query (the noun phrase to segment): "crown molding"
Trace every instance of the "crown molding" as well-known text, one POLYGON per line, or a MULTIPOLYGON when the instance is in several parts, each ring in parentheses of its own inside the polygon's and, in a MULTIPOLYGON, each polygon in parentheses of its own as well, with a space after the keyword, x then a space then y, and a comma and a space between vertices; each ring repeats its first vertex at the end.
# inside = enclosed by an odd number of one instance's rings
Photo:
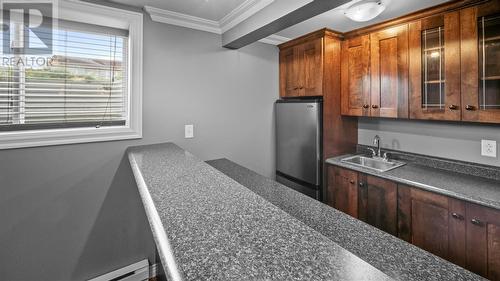
POLYGON ((289 38, 277 35, 272 35, 270 36, 269 36, 260 40, 259 41, 259 42, 273 45, 277 45, 290 41, 291 39, 289 38))
POLYGON ((185 27, 204 31, 218 34, 222 34, 222 32, 218 21, 209 20, 189 15, 171 11, 157 8, 149 6, 144 6, 144 10, 150 14, 152 20, 158 22, 170 24, 185 27))
POLYGON ((144 10, 149 13, 153 21, 175 25, 213 33, 221 34, 247 19, 272 3, 275 0, 246 0, 241 4, 225 16, 219 21, 210 20, 185 14, 162 9, 157 8, 150 6, 144 6, 144 10))
POLYGON ((219 22, 222 32, 225 32, 255 14, 269 5, 275 1, 273 0, 246 0, 241 4, 221 19, 219 22))

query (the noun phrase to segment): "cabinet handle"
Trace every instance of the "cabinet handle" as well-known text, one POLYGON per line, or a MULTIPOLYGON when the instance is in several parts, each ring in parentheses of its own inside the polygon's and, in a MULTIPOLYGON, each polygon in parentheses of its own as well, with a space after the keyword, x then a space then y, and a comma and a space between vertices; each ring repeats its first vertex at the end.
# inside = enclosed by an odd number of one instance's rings
POLYGON ((355 184, 355 182, 356 181, 352 180, 351 179, 350 184, 355 184))
POLYGON ((472 105, 466 105, 465 109, 469 111, 471 111, 475 110, 475 107, 472 105))
POLYGON ((362 106, 364 109, 368 109, 370 107, 368 106, 370 105, 366 104, 362 106))
POLYGON ((463 220, 464 218, 463 216, 454 212, 453 214, 452 212, 452 217, 459 220, 463 220))
POLYGON ((373 109, 377 109, 378 107, 378 105, 372 105, 372 106, 373 109))
POLYGON ((363 187, 366 185, 362 182, 360 182, 359 185, 359 187, 363 187))
POLYGON ((300 86, 302 87, 299 87, 299 89, 303 89, 305 87, 300 86))
POLYGON ((450 105, 449 108, 451 110, 455 110, 459 107, 456 105, 450 105))
POLYGON ((481 220, 477 219, 473 219, 472 218, 471 223, 477 226, 481 226, 481 228, 484 224, 481 220))
POLYGON ((298 90, 299 88, 300 87, 295 87, 294 90, 298 90))

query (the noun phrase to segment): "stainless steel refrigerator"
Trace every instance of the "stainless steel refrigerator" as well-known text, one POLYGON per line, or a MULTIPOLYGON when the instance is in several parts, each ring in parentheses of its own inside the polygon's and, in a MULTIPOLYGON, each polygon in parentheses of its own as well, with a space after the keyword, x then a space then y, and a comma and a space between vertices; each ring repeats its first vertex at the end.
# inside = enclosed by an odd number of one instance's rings
POLYGON ((303 100, 295 99, 293 100, 278 100, 275 105, 276 121, 276 180, 281 183, 318 200, 321 200, 322 164, 322 101, 319 99, 311 99, 303 100))

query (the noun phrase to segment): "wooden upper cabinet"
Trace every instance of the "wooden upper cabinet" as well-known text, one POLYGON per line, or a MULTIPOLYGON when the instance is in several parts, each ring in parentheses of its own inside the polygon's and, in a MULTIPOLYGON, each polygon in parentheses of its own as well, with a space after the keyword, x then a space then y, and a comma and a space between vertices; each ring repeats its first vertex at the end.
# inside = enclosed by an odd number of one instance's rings
POLYGON ((371 74, 371 112, 369 116, 399 118, 408 118, 408 38, 407 25, 401 25, 370 34, 371 74))
POLYGON ((409 24, 409 80, 410 102, 410 118, 414 119, 461 120, 460 74, 460 31, 459 12, 453 12, 420 20, 409 24))
POLYGON ((341 111, 342 115, 359 116, 370 116, 370 40, 369 35, 366 35, 349 39, 342 42, 341 61, 341 111))
POLYGON ((298 96, 298 85, 297 76, 298 72, 296 69, 297 65, 295 57, 293 48, 288 48, 280 52, 280 97, 289 97, 298 96))
POLYGON ((339 210, 356 218, 358 217, 358 173, 353 171, 337 167, 329 166, 328 169, 328 178, 327 201, 329 205, 339 210))
POLYGON ((360 174, 358 180, 359 184, 358 195, 358 218, 363 221, 395 236, 397 236, 397 184, 393 182, 376 177, 360 174))
POLYGON ((323 96, 323 38, 316 38, 316 39, 280 50, 280 97, 323 96))
POLYGON ((461 47, 461 72, 462 112, 462 120, 466 121, 483 122, 492 122, 496 123, 500 122, 500 0, 492 0, 484 4, 468 8, 461 10, 460 15, 461 47))
POLYGON ((453 262, 461 266, 465 265, 466 254, 465 253, 466 246, 465 241, 465 203, 455 199, 440 195, 401 185, 399 185, 398 192, 398 232, 399 237, 415 245, 436 255, 453 262))
POLYGON ((491 280, 500 280, 500 211, 491 209, 473 204, 467 203, 467 232, 466 236, 467 246, 467 263, 466 268, 491 280))
POLYGON ((298 46, 299 61, 299 79, 300 83, 299 90, 299 96, 321 96, 323 89, 323 38, 318 38, 313 41, 304 43, 298 46))

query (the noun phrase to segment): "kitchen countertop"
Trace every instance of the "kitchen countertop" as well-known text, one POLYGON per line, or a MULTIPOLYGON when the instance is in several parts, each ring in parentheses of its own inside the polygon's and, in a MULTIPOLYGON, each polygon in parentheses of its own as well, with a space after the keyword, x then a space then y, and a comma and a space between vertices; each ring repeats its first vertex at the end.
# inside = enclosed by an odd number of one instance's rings
POLYGON ((393 236, 313 199, 239 165, 226 159, 220 159, 207 162, 241 184, 328 238, 396 280, 484 280, 483 278, 473 273, 429 253, 393 236))
POLYGON ((379 172, 340 161, 342 159, 353 155, 344 155, 342 156, 327 159, 326 163, 364 173, 422 189, 449 196, 466 201, 493 208, 500 209, 500 181, 485 178, 431 167, 410 162, 404 166, 385 172, 379 172))
POLYGON ((391 280, 390 277, 320 233, 206 163, 172 143, 166 143, 129 148, 127 153, 154 237, 167 280, 380 280, 391 280))

